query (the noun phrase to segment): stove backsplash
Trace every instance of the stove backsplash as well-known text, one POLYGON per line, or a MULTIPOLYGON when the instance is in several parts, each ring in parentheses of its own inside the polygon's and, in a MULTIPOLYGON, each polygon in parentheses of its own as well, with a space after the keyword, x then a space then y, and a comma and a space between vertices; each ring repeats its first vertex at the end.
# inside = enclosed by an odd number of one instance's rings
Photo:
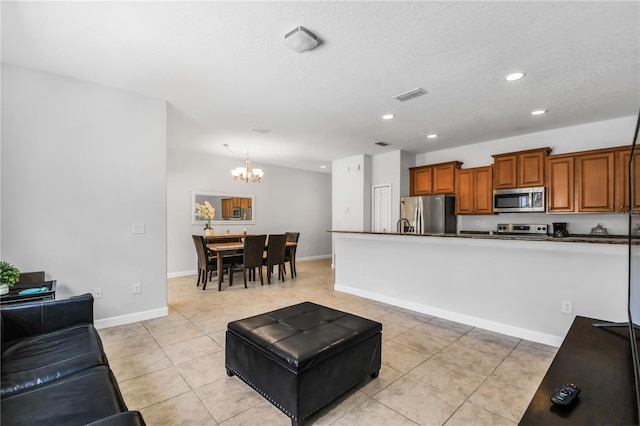
POLYGON ((568 222, 567 229, 570 234, 589 234, 592 228, 596 226, 599 222, 608 230, 611 235, 628 235, 628 215, 624 214, 556 214, 534 213, 502 213, 493 215, 469 215, 457 216, 458 220, 458 231, 478 231, 483 232, 493 231, 495 232, 499 223, 545 224, 549 224, 549 233, 552 234, 552 222, 568 222))

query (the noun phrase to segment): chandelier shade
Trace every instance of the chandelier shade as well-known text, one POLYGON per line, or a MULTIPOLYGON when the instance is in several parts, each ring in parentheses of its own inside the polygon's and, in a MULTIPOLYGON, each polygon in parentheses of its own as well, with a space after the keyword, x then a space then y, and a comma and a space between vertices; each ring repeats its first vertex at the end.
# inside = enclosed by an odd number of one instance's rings
POLYGON ((260 182, 264 174, 263 170, 258 168, 251 169, 251 164, 249 159, 247 159, 244 167, 241 166, 231 170, 231 173, 235 181, 242 181, 246 183, 250 182, 260 182))

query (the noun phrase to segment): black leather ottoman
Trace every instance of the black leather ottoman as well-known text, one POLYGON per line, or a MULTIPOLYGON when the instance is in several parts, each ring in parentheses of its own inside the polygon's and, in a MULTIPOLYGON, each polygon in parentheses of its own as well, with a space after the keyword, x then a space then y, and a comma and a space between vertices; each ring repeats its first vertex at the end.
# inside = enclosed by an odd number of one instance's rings
POLYGON ((308 302, 296 305, 229 323, 226 335, 225 364, 229 376, 236 375, 291 418, 293 425, 302 425, 309 416, 364 380, 368 376, 377 377, 381 364, 381 323, 308 302))

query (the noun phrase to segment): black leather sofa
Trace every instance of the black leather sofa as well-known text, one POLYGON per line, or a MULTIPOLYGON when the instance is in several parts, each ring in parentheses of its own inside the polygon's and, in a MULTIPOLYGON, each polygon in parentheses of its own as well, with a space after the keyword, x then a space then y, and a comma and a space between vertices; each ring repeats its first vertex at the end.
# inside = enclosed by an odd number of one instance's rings
POLYGON ((91 294, 84 294, 76 297, 3 306, 0 310, 1 352, 0 420, 3 425, 81 425, 104 426, 129 425, 133 426, 146 424, 138 411, 128 411, 115 378, 110 368, 99 336, 93 325, 93 298, 91 294))

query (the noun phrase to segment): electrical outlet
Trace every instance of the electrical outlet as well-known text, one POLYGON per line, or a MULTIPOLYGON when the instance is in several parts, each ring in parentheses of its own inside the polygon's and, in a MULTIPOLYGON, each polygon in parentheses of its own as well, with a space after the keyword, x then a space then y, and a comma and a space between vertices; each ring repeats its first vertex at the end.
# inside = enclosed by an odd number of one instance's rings
POLYGON ((133 283, 132 288, 133 286, 133 294, 141 294, 141 283, 133 283))
POLYGON ((572 312, 572 301, 563 300, 561 306, 561 312, 564 313, 571 314, 572 312))
POLYGON ((132 233, 135 234, 144 234, 145 232, 145 224, 143 223, 134 223, 132 226, 132 233))
POLYGON ((95 288, 94 291, 94 298, 97 299, 102 298, 102 289, 100 288, 95 288))

